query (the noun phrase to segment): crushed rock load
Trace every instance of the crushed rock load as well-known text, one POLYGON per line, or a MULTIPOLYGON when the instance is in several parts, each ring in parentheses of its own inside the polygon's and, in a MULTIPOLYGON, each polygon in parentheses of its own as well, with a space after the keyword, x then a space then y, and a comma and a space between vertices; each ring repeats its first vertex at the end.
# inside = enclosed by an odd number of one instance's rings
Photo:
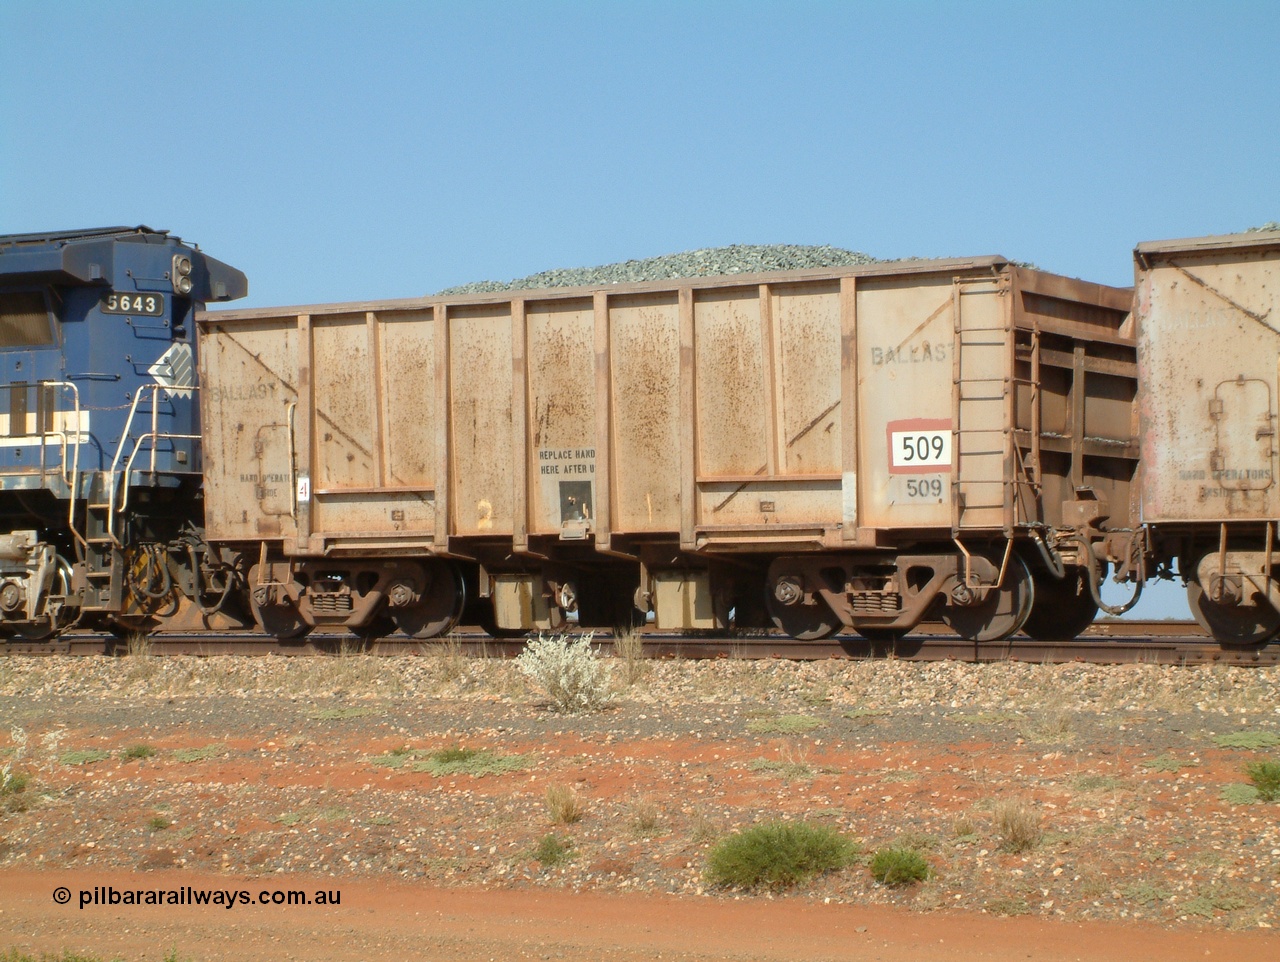
POLYGON ((482 281, 451 287, 437 293, 444 295, 471 294, 511 290, 589 286, 690 277, 827 267, 855 266, 877 263, 881 260, 863 253, 826 245, 780 245, 735 245, 703 249, 593 267, 550 270, 506 282, 482 281))
POLYGON ((1275 221, 1271 221, 1256 227, 1247 228, 1246 233, 1280 231, 1280 222, 1275 221))

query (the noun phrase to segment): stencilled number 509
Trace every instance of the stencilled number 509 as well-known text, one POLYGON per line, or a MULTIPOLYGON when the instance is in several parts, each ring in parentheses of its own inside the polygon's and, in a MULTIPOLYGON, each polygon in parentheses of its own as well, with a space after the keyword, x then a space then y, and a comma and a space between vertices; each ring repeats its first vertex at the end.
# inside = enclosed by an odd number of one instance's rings
POLYGON ((941 478, 922 478, 920 479, 910 479, 906 481, 906 489, 909 498, 941 498, 943 487, 941 478))

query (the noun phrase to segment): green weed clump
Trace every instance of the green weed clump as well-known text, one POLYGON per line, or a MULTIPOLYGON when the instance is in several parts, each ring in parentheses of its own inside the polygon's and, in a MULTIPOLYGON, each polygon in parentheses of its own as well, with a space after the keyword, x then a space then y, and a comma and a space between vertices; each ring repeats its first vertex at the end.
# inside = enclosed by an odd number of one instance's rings
POLYGON ((756 734, 804 734, 821 727, 823 723, 819 720, 810 716, 793 714, 754 719, 747 724, 747 730, 756 734))
POLYGON ((752 827, 728 836, 714 846, 709 856, 706 877, 710 884, 723 887, 785 889, 824 872, 837 870, 850 864, 860 853, 860 847, 829 827, 798 823, 773 822, 752 827))
POLYGON ((526 763, 522 757, 517 755, 505 755, 485 749, 475 749, 456 746, 433 752, 424 759, 411 765, 411 771, 428 773, 438 777, 456 774, 465 774, 479 777, 522 770, 526 763))
POLYGON ((1272 761, 1247 763, 1245 770, 1253 785, 1257 790, 1259 799, 1268 802, 1275 801, 1280 798, 1280 762, 1272 761))
POLYGON ((931 874, 930 866, 921 853, 912 848, 900 847, 892 847, 877 851, 872 858, 870 865, 871 874, 876 881, 887 886, 901 886, 928 879, 931 874))
POLYGON ((156 750, 150 746, 145 744, 138 744, 129 747, 123 750, 120 755, 121 761, 127 761, 138 760, 152 757, 156 755, 156 750))
POLYGON ((1220 793, 1221 799, 1231 805, 1242 805, 1256 803, 1260 798, 1260 792, 1255 786, 1238 783, 1233 783, 1223 787, 1220 793))
POLYGON ((1244 730, 1237 732, 1224 734, 1215 736, 1214 740, 1219 747, 1255 750, 1275 747, 1280 744, 1280 735, 1269 731, 1254 731, 1244 730))
POLYGON ((562 864, 572 858, 573 850, 572 840, 562 839, 551 833, 543 837, 534 848, 532 857, 545 867, 553 867, 562 864))
POLYGON ((66 752, 59 758, 61 765, 76 766, 92 764, 104 760, 110 756, 109 752, 99 749, 82 750, 66 752))

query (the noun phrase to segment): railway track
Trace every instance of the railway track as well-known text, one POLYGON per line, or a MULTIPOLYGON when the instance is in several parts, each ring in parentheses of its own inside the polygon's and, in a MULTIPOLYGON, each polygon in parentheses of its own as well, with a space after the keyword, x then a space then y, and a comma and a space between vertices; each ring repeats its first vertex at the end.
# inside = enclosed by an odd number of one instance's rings
MULTIPOLYGON (((837 657, 896 659, 925 662, 950 660, 976 663, 1015 661, 1051 664, 1074 662, 1101 664, 1214 664, 1260 666, 1280 664, 1280 642, 1258 648, 1226 649, 1207 637, 1193 621, 1099 621, 1073 642, 1045 642, 1017 637, 1003 642, 977 643, 962 640, 939 626, 928 625, 896 642, 873 642, 852 634, 819 641, 796 641, 774 633, 763 632, 734 636, 681 634, 651 631, 640 633, 645 656, 656 658, 720 658, 813 660, 837 657)), ((314 633, 298 643, 281 643, 253 633, 156 634, 146 638, 146 651, 156 655, 327 655, 366 651, 374 655, 425 654, 448 643, 473 656, 512 657, 522 650, 524 639, 493 639, 477 628, 460 628, 441 641, 418 643, 382 641, 365 644, 348 635, 314 633)), ((130 653, 130 644, 110 635, 93 632, 70 632, 56 640, 41 642, 10 641, 3 647, 7 655, 97 655, 130 653)), ((606 631, 594 635, 602 651, 612 649, 612 634, 606 631)))

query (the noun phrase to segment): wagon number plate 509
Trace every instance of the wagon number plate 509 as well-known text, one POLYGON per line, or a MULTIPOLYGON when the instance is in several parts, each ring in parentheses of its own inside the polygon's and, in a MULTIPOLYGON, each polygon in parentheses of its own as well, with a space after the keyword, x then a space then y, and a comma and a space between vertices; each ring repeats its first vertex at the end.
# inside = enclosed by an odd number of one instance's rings
POLYGON ((948 471, 952 462, 952 434, 950 422, 939 419, 910 419, 889 423, 888 428, 890 451, 890 472, 895 473, 936 473, 948 471))
POLYGON ((157 293, 121 293, 111 292, 103 296, 100 305, 101 311, 105 313, 159 317, 164 315, 165 307, 164 295, 157 293))

